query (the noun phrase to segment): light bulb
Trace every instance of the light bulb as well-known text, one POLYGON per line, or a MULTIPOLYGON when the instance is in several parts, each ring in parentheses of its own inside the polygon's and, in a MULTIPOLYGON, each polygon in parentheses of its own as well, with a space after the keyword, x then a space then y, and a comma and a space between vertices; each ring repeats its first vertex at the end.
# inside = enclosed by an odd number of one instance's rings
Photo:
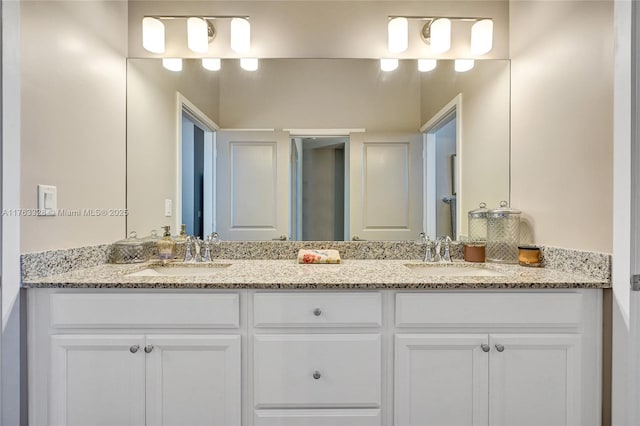
POLYGON ((454 68, 456 72, 466 72, 474 68, 474 60, 472 59, 456 59, 455 61, 454 68))
POLYGON ((230 45, 231 49, 238 53, 248 53, 250 49, 250 24, 248 20, 243 18, 232 18, 230 26, 231 33, 230 36, 230 45))
POLYGON ((388 25, 388 50, 392 53, 397 53, 404 52, 408 47, 408 18, 400 17, 389 20, 388 25))
POLYGON ((493 21, 490 19, 485 19, 476 22, 472 27, 471 32, 471 37, 470 50, 473 55, 481 55, 487 53, 492 50, 493 34, 493 21))
POLYGON ((418 70, 421 72, 427 72, 431 71, 436 68, 437 64, 437 60, 435 59, 428 59, 424 58, 426 59, 418 59, 418 70))
POLYGON ((204 68, 211 71, 217 71, 221 69, 221 59, 219 58, 202 58, 202 64, 203 68, 204 68))
POLYGON ((163 58, 162 61, 163 67, 170 71, 175 72, 183 71, 182 70, 182 59, 180 58, 163 58))
POLYGON ((380 59, 380 64, 381 70, 385 72, 389 72, 393 71, 398 68, 399 63, 398 59, 392 58, 382 58, 384 59, 380 59))
POLYGON ((241 68, 242 68, 247 71, 255 71, 257 70, 259 66, 259 62, 258 58, 241 58, 240 63, 241 68))
POLYGON ((430 36, 431 52, 436 54, 445 53, 451 48, 451 21, 446 18, 440 18, 432 21, 430 28, 430 36))
POLYGON ((208 26, 206 21, 201 18, 192 17, 187 19, 187 40, 189 49, 198 53, 206 53, 208 50, 208 26))
POLYGON ((143 45, 144 49, 150 52, 160 54, 165 52, 165 31, 164 24, 159 19, 148 17, 144 17, 142 23, 142 29, 143 45))

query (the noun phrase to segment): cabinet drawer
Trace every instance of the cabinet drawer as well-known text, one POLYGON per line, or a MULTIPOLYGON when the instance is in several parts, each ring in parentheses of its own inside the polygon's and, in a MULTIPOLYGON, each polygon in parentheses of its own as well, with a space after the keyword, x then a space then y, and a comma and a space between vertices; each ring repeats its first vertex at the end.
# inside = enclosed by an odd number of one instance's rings
POLYGON ((254 425, 257 426, 381 426, 381 414, 379 409, 337 409, 303 410, 289 409, 287 410, 256 410, 254 418, 254 425))
POLYGON ((255 293, 254 298, 254 326, 259 327, 316 327, 339 326, 376 327, 381 326, 381 294, 369 292, 355 293, 323 293, 255 293))
POLYGON ((279 408, 366 407, 379 407, 381 399, 381 339, 379 334, 318 334, 314 335, 254 335, 254 399, 256 408, 279 408))
POLYGON ((545 327, 577 327, 581 324, 582 295, 577 293, 541 293, 487 293, 483 294, 457 293, 405 293, 396 295, 396 327, 418 327, 425 326, 448 327, 475 326, 475 327, 490 326, 545 327))
POLYGON ((72 328, 89 327, 120 328, 143 327, 184 328, 188 327, 199 328, 239 328, 239 293, 221 294, 202 294, 159 293, 145 294, 105 293, 56 293, 51 295, 50 302, 51 325, 55 328, 72 328))

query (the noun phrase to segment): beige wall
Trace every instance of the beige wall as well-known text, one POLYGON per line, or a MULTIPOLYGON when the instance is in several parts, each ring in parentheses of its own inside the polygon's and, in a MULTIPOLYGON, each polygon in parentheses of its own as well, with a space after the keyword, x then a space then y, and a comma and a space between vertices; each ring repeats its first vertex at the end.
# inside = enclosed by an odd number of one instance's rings
POLYGON ((236 61, 225 61, 220 78, 220 125, 225 128, 365 128, 369 131, 404 131, 417 132, 420 125, 420 84, 415 61, 404 61, 393 73, 381 73, 378 60, 326 60, 265 60, 261 62, 259 72, 251 73, 242 71, 236 61))
MULTIPOLYGON (((99 208, 125 208, 125 95, 127 40, 127 3, 118 1, 65 2, 59 1, 22 1, 21 22, 21 207, 37 208, 37 184, 57 185, 59 209, 99 208)), ((111 242, 124 236, 125 217, 22 217, 22 251, 27 252, 57 248, 66 248, 111 242)))
MULTIPOLYGON (((129 57, 153 57, 141 47, 141 22, 144 15, 172 14, 217 15, 248 15, 251 21, 252 41, 251 55, 262 58, 375 58, 388 56, 387 45, 387 23, 389 15, 421 16, 477 16, 493 18, 495 35, 494 49, 483 57, 492 58, 508 58, 508 0, 486 1, 482 0, 460 1, 407 1, 387 0, 289 1, 165 1, 139 0, 130 2, 129 15, 129 57)), ((186 48, 186 25, 184 21, 168 21, 166 25, 167 33, 167 54, 185 57, 198 56, 186 48)), ((471 22, 455 22, 453 26, 452 49, 446 57, 463 57, 468 55, 471 22)), ((229 47, 229 20, 219 20, 215 22, 217 34, 207 54, 225 57, 238 57, 229 47)), ((423 22, 411 20, 409 49, 400 56, 406 58, 415 58, 425 54, 426 46, 419 37, 423 22)))
POLYGON ((512 107, 511 158, 512 206, 522 209, 533 230, 535 243, 553 246, 608 252, 612 251, 612 197, 613 103, 613 1, 568 1, 538 2, 516 1, 511 3, 512 107))
POLYGON ((458 117, 461 121, 461 140, 462 144, 458 159, 461 165, 461 178, 459 205, 461 224, 459 232, 463 235, 468 235, 467 216, 468 211, 477 208, 482 201, 490 208, 498 207, 501 200, 509 200, 509 124, 510 106, 509 65, 508 61, 476 61, 475 67, 471 71, 464 73, 454 73, 451 61, 440 62, 436 70, 423 75, 421 81, 421 109, 422 121, 426 122, 458 95, 462 94, 462 105, 458 117))
POLYGON ((159 232, 162 225, 173 225, 176 219, 164 217, 164 199, 171 199, 177 209, 176 178, 176 160, 178 128, 177 92, 179 92, 213 121, 218 122, 218 73, 203 70, 199 61, 191 60, 183 61, 183 72, 173 73, 163 68, 160 60, 138 59, 130 59, 128 63, 127 130, 128 137, 127 150, 127 205, 130 211, 126 227, 130 231, 137 231, 139 235, 148 235, 153 228, 159 232))

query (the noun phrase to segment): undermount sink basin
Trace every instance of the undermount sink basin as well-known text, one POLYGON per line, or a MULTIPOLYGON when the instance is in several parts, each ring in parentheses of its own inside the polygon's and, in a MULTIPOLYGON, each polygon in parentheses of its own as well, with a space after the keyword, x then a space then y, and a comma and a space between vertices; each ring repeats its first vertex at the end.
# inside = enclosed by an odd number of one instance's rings
POLYGON ((452 277, 469 276, 487 277, 490 276, 505 276, 505 274, 492 270, 482 266, 476 266, 465 264, 434 264, 425 263, 421 264, 405 264, 404 266, 411 270, 414 274, 428 276, 448 276, 452 277))
POLYGON ((220 271, 232 265, 228 263, 211 263, 201 265, 197 264, 191 265, 162 265, 154 266, 132 273, 126 275, 130 277, 143 277, 166 276, 207 276, 216 274, 220 271))

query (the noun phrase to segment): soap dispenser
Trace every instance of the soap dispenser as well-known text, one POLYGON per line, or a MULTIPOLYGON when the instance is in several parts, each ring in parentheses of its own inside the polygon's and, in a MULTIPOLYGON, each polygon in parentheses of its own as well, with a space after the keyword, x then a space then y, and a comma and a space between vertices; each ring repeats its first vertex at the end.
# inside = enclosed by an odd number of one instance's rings
POLYGON ((170 226, 166 225, 168 226, 163 226, 164 231, 163 238, 158 241, 158 251, 160 260, 164 263, 171 261, 175 256, 175 241, 171 237, 170 226))

